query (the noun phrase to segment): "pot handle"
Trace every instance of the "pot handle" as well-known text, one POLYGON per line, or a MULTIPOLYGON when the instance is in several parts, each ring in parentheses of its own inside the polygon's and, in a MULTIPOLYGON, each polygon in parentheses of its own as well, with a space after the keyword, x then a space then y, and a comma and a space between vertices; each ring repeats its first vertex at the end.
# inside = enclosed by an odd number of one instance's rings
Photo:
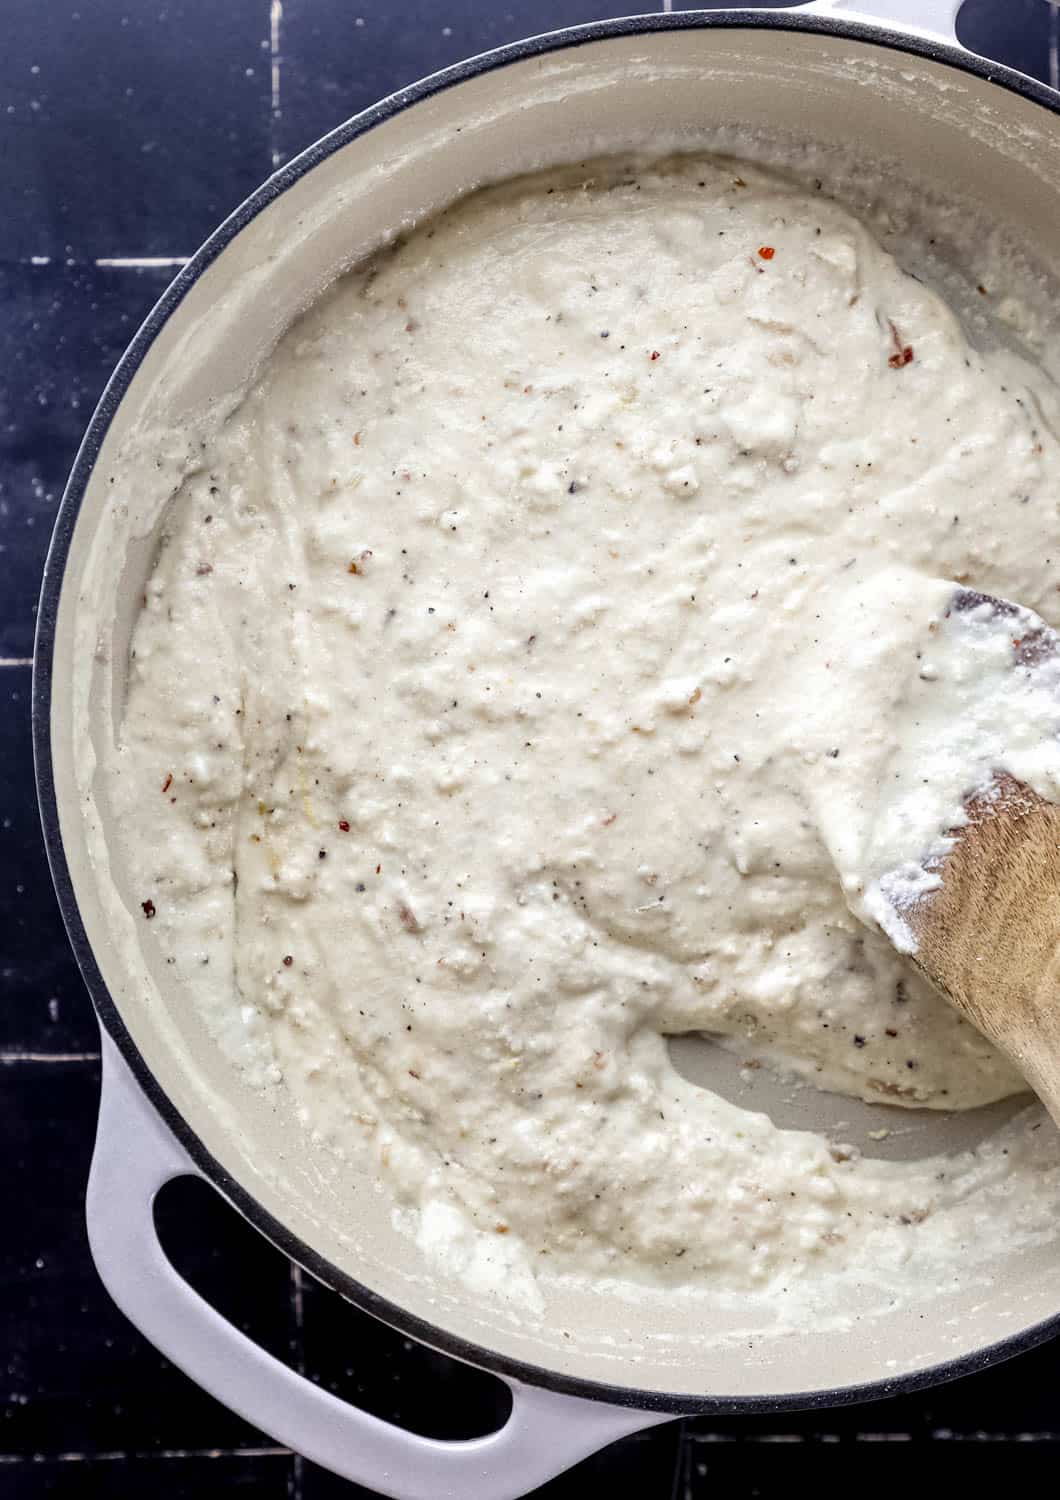
POLYGON ((804 12, 823 14, 848 14, 855 19, 885 25, 895 30, 938 39, 963 48, 957 37, 955 22, 965 0, 861 0, 814 0, 810 4, 794 7, 804 12))
POLYGON ((673 1413, 644 1412, 559 1394, 509 1378, 513 1409, 504 1427, 482 1438, 452 1442, 426 1438, 381 1420, 328 1393, 266 1352, 228 1322, 181 1277, 163 1252, 154 1227, 153 1200, 165 1182, 182 1175, 204 1176, 149 1103, 111 1039, 103 1032, 100 1114, 86 1200, 88 1236, 95 1265, 110 1295, 133 1324, 173 1363, 224 1404, 275 1439, 343 1477, 398 1500, 515 1500, 615 1439, 673 1418, 673 1413))

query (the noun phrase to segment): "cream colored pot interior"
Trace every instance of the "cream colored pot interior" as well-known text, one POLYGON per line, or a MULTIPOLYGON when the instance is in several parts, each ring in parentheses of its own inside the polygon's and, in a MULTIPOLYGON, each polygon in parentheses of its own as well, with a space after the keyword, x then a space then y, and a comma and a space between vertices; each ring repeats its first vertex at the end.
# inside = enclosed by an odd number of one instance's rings
MULTIPOLYGON (((739 1314, 718 1308, 698 1326, 600 1290, 551 1305, 547 1328, 520 1321, 428 1272, 410 1241, 393 1227, 386 1187, 365 1174, 309 1155, 294 1124, 231 1073, 135 940, 133 893, 123 891, 120 867, 109 871, 106 787, 93 786, 100 822, 85 813, 91 746, 110 733, 121 701, 129 632, 152 555, 151 537, 191 438, 209 427, 286 324, 336 272, 381 240, 476 183, 609 147, 733 143, 732 126, 837 148, 863 142, 894 165, 885 191, 906 200, 934 184, 969 201, 1011 230, 1015 241, 1060 272, 1060 119, 1040 107, 973 76, 887 48, 807 32, 747 28, 671 31, 599 41, 495 69, 419 102, 326 158, 249 224, 199 279, 153 345, 120 405, 88 487, 71 547, 57 629, 52 737, 62 834, 83 920, 104 979, 140 1051, 166 1093, 215 1158, 269 1213, 341 1271, 441 1329, 503 1354, 562 1374, 661 1392, 777 1396, 897 1377, 993 1343, 1060 1311, 1060 1255, 1033 1250, 998 1265, 994 1291, 950 1295, 862 1324, 856 1306, 837 1306, 812 1335, 717 1339, 740 1328, 739 1314), (77 733, 79 707, 89 715, 91 735, 77 733)), ((953 261, 970 265, 972 248, 954 236, 953 261)))

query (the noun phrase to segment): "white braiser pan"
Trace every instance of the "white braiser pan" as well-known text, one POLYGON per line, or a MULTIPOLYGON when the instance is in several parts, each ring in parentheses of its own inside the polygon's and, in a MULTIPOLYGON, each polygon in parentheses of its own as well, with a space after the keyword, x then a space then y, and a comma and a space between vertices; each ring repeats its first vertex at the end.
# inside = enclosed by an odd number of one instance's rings
MULTIPOLYGON (((339 1473, 400 1500, 511 1500, 618 1437, 685 1412, 748 1412, 852 1402, 949 1378, 1028 1348, 1060 1329, 1060 1255, 1046 1247, 1001 1259, 991 1294, 955 1292, 870 1322, 715 1347, 708 1330, 650 1314, 604 1288, 554 1308, 547 1327, 518 1321, 431 1270, 392 1222, 389 1200, 366 1164, 325 1180, 298 1146, 297 1130, 231 1071, 145 958, 129 960, 130 913, 104 889, 76 776, 78 757, 120 705, 129 634, 151 559, 150 529, 165 500, 146 481, 131 488, 145 538, 118 559, 94 544, 105 528, 115 462, 136 428, 162 412, 173 425, 237 388, 279 331, 336 272, 392 232, 479 182, 612 147, 709 143, 712 133, 735 124, 825 144, 865 142, 875 154, 985 209, 1060 274, 1060 94, 963 51, 952 33, 956 0, 873 0, 883 22, 826 2, 799 9, 663 14, 577 28, 502 49, 436 75, 350 121, 277 173, 204 244, 154 309, 115 372, 83 442, 57 520, 41 598, 34 678, 35 752, 43 820, 59 901, 102 1026, 103 1095, 88 1197, 89 1238, 101 1277, 124 1312, 178 1367, 274 1438, 339 1473), (263 1352, 207 1305, 174 1271, 155 1238, 151 1201, 162 1183, 183 1173, 203 1176, 290 1257, 356 1304, 430 1346, 497 1373, 513 1390, 512 1418, 493 1436, 454 1444, 417 1437, 346 1404, 263 1352), (78 598, 102 599, 102 648, 94 654, 77 631, 78 598), (113 683, 100 675, 103 659, 115 663, 113 683)), ((102 835, 107 835, 106 789, 99 789, 102 835)))

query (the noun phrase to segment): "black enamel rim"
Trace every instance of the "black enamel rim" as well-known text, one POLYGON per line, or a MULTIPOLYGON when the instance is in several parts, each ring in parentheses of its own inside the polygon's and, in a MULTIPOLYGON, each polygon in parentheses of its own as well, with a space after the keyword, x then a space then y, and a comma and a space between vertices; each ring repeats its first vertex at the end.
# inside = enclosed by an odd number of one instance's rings
POLYGON ((371 1290, 327 1261, 275 1219, 215 1160, 166 1095, 144 1061, 104 983, 84 929, 61 838, 52 764, 50 728, 55 632, 65 566, 82 499, 101 446, 118 406, 155 338, 196 281, 245 226, 292 185, 346 144, 413 105, 484 73, 559 50, 630 35, 677 30, 757 28, 828 34, 926 58, 990 82, 1060 114, 1060 96, 1040 82, 944 43, 900 35, 876 25, 796 12, 727 10, 635 16, 560 30, 497 49, 449 68, 396 93, 343 124, 280 169, 223 222, 175 278, 141 326, 107 384, 80 447, 59 508, 43 576, 35 640, 32 703, 35 773, 45 844, 58 901, 71 944, 101 1023, 122 1053, 144 1093, 207 1179, 261 1232, 286 1255, 363 1310, 423 1344, 495 1374, 564 1393, 646 1411, 698 1414, 758 1414, 846 1405, 913 1391, 981 1370, 1028 1350, 1060 1332, 1060 1313, 973 1353, 892 1379, 801 1393, 750 1397, 648 1391, 569 1376, 504 1356, 431 1324, 371 1290))

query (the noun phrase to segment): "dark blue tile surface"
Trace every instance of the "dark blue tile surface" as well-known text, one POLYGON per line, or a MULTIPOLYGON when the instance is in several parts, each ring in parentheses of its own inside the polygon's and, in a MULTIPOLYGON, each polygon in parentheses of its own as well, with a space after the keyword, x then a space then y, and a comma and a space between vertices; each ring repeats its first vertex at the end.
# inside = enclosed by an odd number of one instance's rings
MULTIPOLYGON (((179 1450, 159 1456, 141 1453, 57 1458, 49 1456, 15 1462, 6 1468, 0 1460, 0 1493, 24 1500, 136 1500, 230 1500, 291 1500, 291 1459, 285 1452, 253 1449, 232 1453, 196 1453, 179 1450)), ((353 1500, 354 1490, 346 1493, 353 1500)))
POLYGON ((940 1489, 945 1493, 980 1496, 1006 1486, 1031 1489, 1055 1483, 1056 1449, 1045 1444, 962 1443, 927 1445, 868 1434, 856 1442, 835 1444, 826 1432, 823 1439, 813 1436, 790 1443, 783 1438, 758 1445, 689 1442, 682 1456, 683 1467, 676 1495, 685 1500, 788 1500, 793 1495, 812 1491, 824 1497, 853 1494, 860 1500, 879 1500, 901 1494, 919 1499, 940 1489))
MULTIPOLYGON (((0 594, 0 979, 0 1204, 0 1330, 5 1378, 0 1385, 0 1500, 253 1496, 257 1500, 354 1500, 363 1493, 283 1451, 197 1389, 140 1338, 109 1302, 90 1263, 81 1215, 99 1083, 95 1026, 52 899, 33 802, 28 719, 29 657, 40 570, 59 493, 91 407, 122 348, 174 268, 112 263, 183 256, 278 163, 375 98, 445 64, 500 42, 623 9, 604 0, 436 0, 60 0, 6 0, 0 64, 0 594)), ((617 1445, 540 1490, 542 1500, 604 1495, 650 1500, 777 1496, 811 1483, 830 1491, 1009 1482, 1051 1485, 1060 1429, 1060 1343, 983 1374, 925 1394, 838 1412, 670 1424, 617 1445)), ((417 1347, 339 1301, 293 1268, 201 1184, 177 1183, 160 1196, 157 1221, 169 1255, 206 1297, 266 1347, 332 1389, 413 1430, 457 1437, 488 1430, 505 1410, 498 1383, 417 1347)), ((967 44, 1044 77, 1048 69, 1046 0, 969 0, 960 27, 967 44)))
MULTIPOLYGON (((43 847, 31 778, 31 749, 28 716, 31 674, 28 667, 0 669, 0 857, 3 946, 0 952, 0 1056, 18 1051, 61 1053, 92 1051, 99 1044, 93 1011, 68 945, 55 901, 43 847)), ((0 1099, 5 1089, 5 1075, 0 1071, 0 1099)))
MULTIPOLYGON (((406 0, 400 5, 387 0, 357 0, 350 4, 320 4, 318 0, 285 0, 280 32, 281 104, 275 134, 277 161, 288 158, 343 121, 401 87, 453 63, 502 44, 562 27, 627 13, 623 6, 602 0, 510 0, 506 3, 443 4, 436 0, 406 0)), ((659 5, 628 6, 629 12, 661 9, 659 5)))
POLYGON ((38 255, 92 257, 191 253, 213 227, 267 175, 270 92, 268 0, 155 0, 149 4, 128 0, 4 0, 4 45, 0 50, 0 197, 6 208, 0 224, 0 256, 16 258, 38 255))
POLYGON ((307 1374, 326 1388, 382 1418, 432 1438, 471 1438, 496 1430, 507 1417, 511 1405, 507 1387, 493 1377, 422 1347, 349 1305, 307 1275, 300 1276, 300 1307, 302 1364, 307 1374))
POLYGON ((40 577, 57 505, 82 433, 108 377, 141 320, 174 274, 173 267, 115 268, 59 258, 42 265, 0 261, 0 493, 0 658, 25 658, 31 654, 40 577))
MULTIPOLYGON (((0 1138, 4 1143, 4 1212, 0 1237, 0 1306, 3 1316, 4 1381, 0 1389, 0 1456, 259 1446, 267 1440, 188 1381, 134 1331, 104 1293, 90 1259, 83 1221, 83 1203, 99 1088, 98 1063, 58 1060, 45 1062, 7 1061, 0 1065, 0 1138)), ((278 1353, 284 1353, 291 1314, 286 1266, 239 1217, 224 1209, 182 1224, 170 1210, 164 1239, 203 1291, 216 1293, 225 1310, 278 1353), (228 1271, 221 1279, 216 1268, 223 1261, 228 1271)), ((0 1461, 0 1493, 21 1494, 13 1473, 0 1461)))
POLYGON ((1048 62, 1051 37, 1060 36, 1060 15, 1050 15, 1051 6, 1042 0, 1005 0, 1002 6, 995 0, 966 0, 958 17, 957 34, 963 44, 972 50, 1024 72, 1051 81, 1048 62), (1003 11, 1003 24, 998 24, 1003 11))

